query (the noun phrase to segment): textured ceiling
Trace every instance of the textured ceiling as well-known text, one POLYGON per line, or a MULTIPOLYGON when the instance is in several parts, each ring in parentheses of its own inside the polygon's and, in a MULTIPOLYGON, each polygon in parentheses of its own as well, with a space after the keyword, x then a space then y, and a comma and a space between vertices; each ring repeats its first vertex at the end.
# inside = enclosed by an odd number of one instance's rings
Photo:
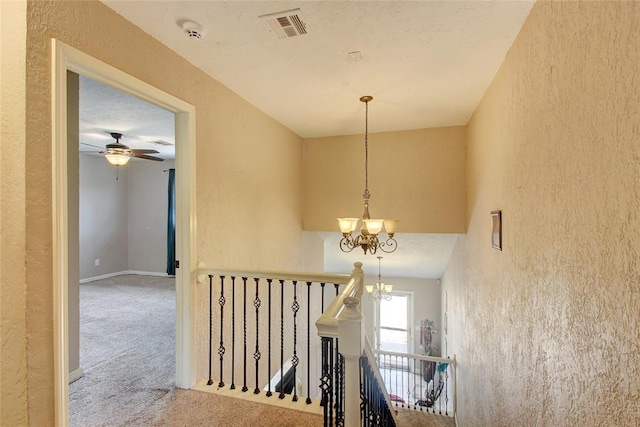
POLYGON ((176 157, 174 147, 175 141, 175 119, 173 113, 113 88, 80 75, 79 118, 80 153, 97 153, 103 150, 106 144, 116 142, 109 133, 114 132, 123 134, 121 143, 133 149, 154 149, 160 152, 152 156, 168 159, 176 157))
MULTIPOLYGON (((177 1, 155 0, 135 1, 101 0, 105 4, 260 109, 304 138, 363 133, 362 94, 375 97, 370 105, 369 132, 380 132, 466 124, 496 72, 529 13, 534 1, 262 1, 177 1), (297 8, 306 22, 308 34, 279 40, 259 16, 297 8), (182 24, 186 19, 201 24, 206 36, 201 39, 188 38, 182 31, 182 24)), ((124 134, 122 142, 132 148, 154 148, 161 152, 160 157, 174 158, 173 148, 154 144, 158 140, 174 143, 174 114, 85 78, 81 82, 80 151, 97 151, 112 140, 108 132, 117 131, 124 134)), ((398 251, 383 255, 383 276, 430 278, 440 278, 456 240, 457 235, 409 234, 398 233, 398 251)), ((324 241, 324 271, 342 273, 351 271, 353 262, 365 260, 364 268, 368 275, 377 274, 377 258, 356 252, 345 254, 339 250, 340 233, 320 233, 324 241)))
POLYGON ((339 242, 342 237, 341 233, 319 233, 324 239, 324 267, 326 272, 335 273, 343 273, 352 271, 354 262, 362 262, 364 271, 371 276, 378 273, 378 261, 376 256, 382 256, 381 265, 382 276, 440 279, 442 275, 457 238, 456 234, 420 234, 400 233, 395 236, 399 246, 395 252, 388 254, 381 252, 376 253, 375 256, 368 255, 365 257, 360 249, 356 249, 352 252, 346 254, 339 249, 339 242))
POLYGON ((371 95, 375 98, 370 107, 370 131, 375 132, 466 124, 497 70, 530 11, 534 1, 187 1, 132 1, 102 0, 106 5, 166 45, 259 108, 303 137, 313 137, 361 133, 363 128, 360 95, 371 95), (260 15, 299 8, 307 24, 308 34, 279 40, 260 15), (180 26, 186 20, 197 21, 203 28, 206 36, 202 39, 187 38, 180 26), (363 58, 355 61, 348 54, 358 50, 363 58))

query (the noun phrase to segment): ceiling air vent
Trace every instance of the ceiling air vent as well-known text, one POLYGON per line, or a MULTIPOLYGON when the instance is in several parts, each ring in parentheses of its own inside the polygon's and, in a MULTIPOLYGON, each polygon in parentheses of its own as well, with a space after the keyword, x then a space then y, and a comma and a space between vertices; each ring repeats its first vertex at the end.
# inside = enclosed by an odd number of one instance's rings
POLYGON ((162 146, 173 146, 174 144, 170 142, 162 140, 158 140, 154 141, 150 141, 151 143, 162 146))
POLYGON ((288 38, 300 35, 308 34, 308 26, 304 19, 300 9, 300 8, 271 14, 269 14, 260 16, 259 18, 266 20, 272 32, 280 39, 288 38))

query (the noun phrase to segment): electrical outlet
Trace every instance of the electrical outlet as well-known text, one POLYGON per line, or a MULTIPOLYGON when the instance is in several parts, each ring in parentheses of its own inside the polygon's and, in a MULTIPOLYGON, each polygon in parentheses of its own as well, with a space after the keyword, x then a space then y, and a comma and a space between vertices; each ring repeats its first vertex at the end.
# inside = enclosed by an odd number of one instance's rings
POLYGON ((99 266, 100 264, 100 259, 95 259, 94 264, 95 262, 95 266, 99 266))

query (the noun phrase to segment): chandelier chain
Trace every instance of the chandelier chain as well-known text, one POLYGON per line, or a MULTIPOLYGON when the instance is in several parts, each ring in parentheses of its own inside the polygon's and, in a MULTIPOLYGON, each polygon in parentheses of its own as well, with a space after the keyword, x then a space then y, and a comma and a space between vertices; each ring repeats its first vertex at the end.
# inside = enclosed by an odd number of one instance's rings
POLYGON ((369 194, 368 187, 368 102, 369 101, 365 102, 366 109, 365 120, 365 191, 364 196, 368 198, 369 194))

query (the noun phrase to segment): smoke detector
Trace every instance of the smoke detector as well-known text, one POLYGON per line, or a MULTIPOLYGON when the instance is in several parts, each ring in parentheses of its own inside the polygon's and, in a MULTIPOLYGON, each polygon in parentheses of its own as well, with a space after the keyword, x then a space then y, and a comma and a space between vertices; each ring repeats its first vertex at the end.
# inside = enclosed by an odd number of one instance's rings
POLYGON ((201 25, 195 22, 189 21, 185 21, 182 25, 183 32, 189 37, 193 39, 202 39, 205 37, 205 33, 203 30, 201 25))
POLYGON ((269 26, 270 30, 280 39, 294 37, 300 35, 304 35, 308 33, 308 25, 305 20, 300 9, 296 9, 259 16, 259 18, 265 20, 269 26))

